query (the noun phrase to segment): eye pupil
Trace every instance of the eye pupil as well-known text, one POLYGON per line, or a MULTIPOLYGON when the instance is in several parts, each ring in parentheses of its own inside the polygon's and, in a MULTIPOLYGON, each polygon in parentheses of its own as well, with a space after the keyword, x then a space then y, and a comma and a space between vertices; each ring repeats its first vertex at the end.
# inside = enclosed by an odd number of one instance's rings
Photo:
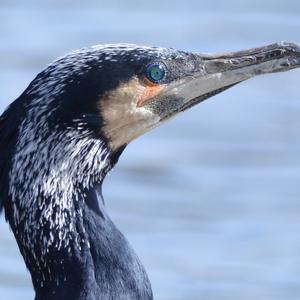
POLYGON ((157 63, 153 64, 150 64, 147 68, 147 76, 149 80, 155 83, 159 83, 160 82, 165 78, 166 72, 166 67, 161 63, 157 63))

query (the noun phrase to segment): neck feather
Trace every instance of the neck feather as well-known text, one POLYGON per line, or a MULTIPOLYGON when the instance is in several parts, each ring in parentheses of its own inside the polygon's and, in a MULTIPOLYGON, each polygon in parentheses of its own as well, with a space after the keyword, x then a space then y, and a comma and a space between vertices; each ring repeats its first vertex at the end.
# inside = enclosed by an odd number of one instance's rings
MULTIPOLYGON (((28 245, 36 239, 40 240, 40 236, 36 236, 38 229, 49 228, 49 234, 54 230, 60 233, 61 239, 56 242, 51 235, 44 242, 43 251, 47 251, 48 247, 55 245, 59 248, 67 246, 73 237, 69 235, 75 230, 74 220, 77 215, 82 216, 82 208, 76 204, 84 199, 87 191, 97 184, 101 184, 106 174, 111 167, 109 160, 110 153, 102 141, 91 138, 88 133, 78 135, 77 131, 53 132, 44 138, 37 138, 24 134, 18 142, 9 177, 9 194, 12 198, 13 216, 13 224, 18 232, 20 223, 25 227, 26 233, 23 243, 28 245)), ((44 238, 44 232, 40 232, 44 238)))
POLYGON ((106 213, 101 193, 101 184, 107 172, 111 169, 116 157, 105 146, 104 142, 93 138, 86 132, 68 130, 64 132, 53 132, 42 139, 31 135, 23 134, 16 146, 16 151, 9 176, 9 196, 11 204, 7 215, 26 264, 31 273, 37 299, 98 299, 119 299, 120 294, 125 299, 152 299, 151 287, 145 271, 123 235, 116 228, 106 213))
MULTIPOLYGON (((110 153, 102 141, 91 138, 87 132, 79 135, 77 131, 68 130, 64 132, 53 131, 46 136, 41 137, 39 132, 32 136, 32 131, 25 131, 18 141, 9 176, 9 195, 11 199, 12 217, 10 222, 18 241, 22 248, 25 261, 31 264, 33 259, 37 265, 44 264, 43 260, 52 249, 60 250, 67 249, 71 246, 82 247, 84 230, 82 222, 84 202, 91 190, 100 186, 106 174, 111 167, 109 159, 110 153)), ((89 246, 87 239, 83 242, 89 246)))
POLYGON ((52 131, 48 135, 38 132, 33 134, 23 133, 16 144, 16 150, 9 176, 9 198, 11 204, 7 215, 25 262, 31 273, 37 299, 98 299, 119 299, 120 295, 125 299, 152 299, 152 292, 148 278, 139 260, 124 237, 116 228, 106 213, 101 193, 101 184, 107 172, 111 169, 119 154, 112 154, 103 141, 94 138, 87 132, 68 129, 63 132, 52 131))

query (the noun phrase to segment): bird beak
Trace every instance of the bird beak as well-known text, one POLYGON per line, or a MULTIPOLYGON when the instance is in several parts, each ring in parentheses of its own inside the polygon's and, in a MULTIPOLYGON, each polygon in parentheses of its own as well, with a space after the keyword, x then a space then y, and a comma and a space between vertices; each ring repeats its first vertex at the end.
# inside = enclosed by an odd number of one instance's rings
POLYGON ((286 71, 300 66, 300 46, 290 43, 277 43, 268 46, 241 51, 214 55, 202 54, 192 54, 196 71, 191 72, 166 86, 161 93, 151 99, 145 106, 147 106, 164 120, 201 102, 208 98, 221 92, 229 88, 238 83, 258 75, 277 72, 286 71))

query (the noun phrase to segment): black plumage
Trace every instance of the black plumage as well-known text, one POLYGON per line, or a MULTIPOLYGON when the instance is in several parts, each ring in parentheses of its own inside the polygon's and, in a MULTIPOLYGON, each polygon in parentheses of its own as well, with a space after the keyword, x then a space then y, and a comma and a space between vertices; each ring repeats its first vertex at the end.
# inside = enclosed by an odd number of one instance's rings
POLYGON ((298 67, 300 63, 299 47, 293 44, 280 43, 246 51, 216 55, 203 55, 156 47, 141 47, 133 45, 111 45, 91 47, 72 52, 51 64, 35 78, 21 96, 9 106, 0 119, 0 210, 4 207, 6 217, 16 238, 20 251, 31 274, 37 300, 64 299, 80 300, 103 299, 133 299, 149 300, 153 298, 150 282, 142 265, 127 241, 112 222, 106 212, 101 187, 106 174, 113 168, 126 145, 135 138, 171 117, 236 84, 256 75, 287 70, 298 67))

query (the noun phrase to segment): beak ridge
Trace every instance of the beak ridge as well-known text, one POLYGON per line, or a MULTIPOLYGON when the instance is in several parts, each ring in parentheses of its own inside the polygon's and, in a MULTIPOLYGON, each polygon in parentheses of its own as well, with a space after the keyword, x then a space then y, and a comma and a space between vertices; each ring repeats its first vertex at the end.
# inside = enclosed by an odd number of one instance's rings
MULTIPOLYGON (((268 71, 272 72, 289 70, 294 67, 295 68, 300 66, 300 48, 297 44, 281 42, 258 48, 254 48, 247 50, 217 54, 208 54, 201 55, 204 60, 206 73, 209 74, 217 72, 223 72, 238 69, 249 66, 258 66, 264 63, 271 62, 280 62, 280 66, 279 64, 274 65, 274 69, 268 71)), ((262 68, 260 73, 264 73, 264 69, 262 68)))

